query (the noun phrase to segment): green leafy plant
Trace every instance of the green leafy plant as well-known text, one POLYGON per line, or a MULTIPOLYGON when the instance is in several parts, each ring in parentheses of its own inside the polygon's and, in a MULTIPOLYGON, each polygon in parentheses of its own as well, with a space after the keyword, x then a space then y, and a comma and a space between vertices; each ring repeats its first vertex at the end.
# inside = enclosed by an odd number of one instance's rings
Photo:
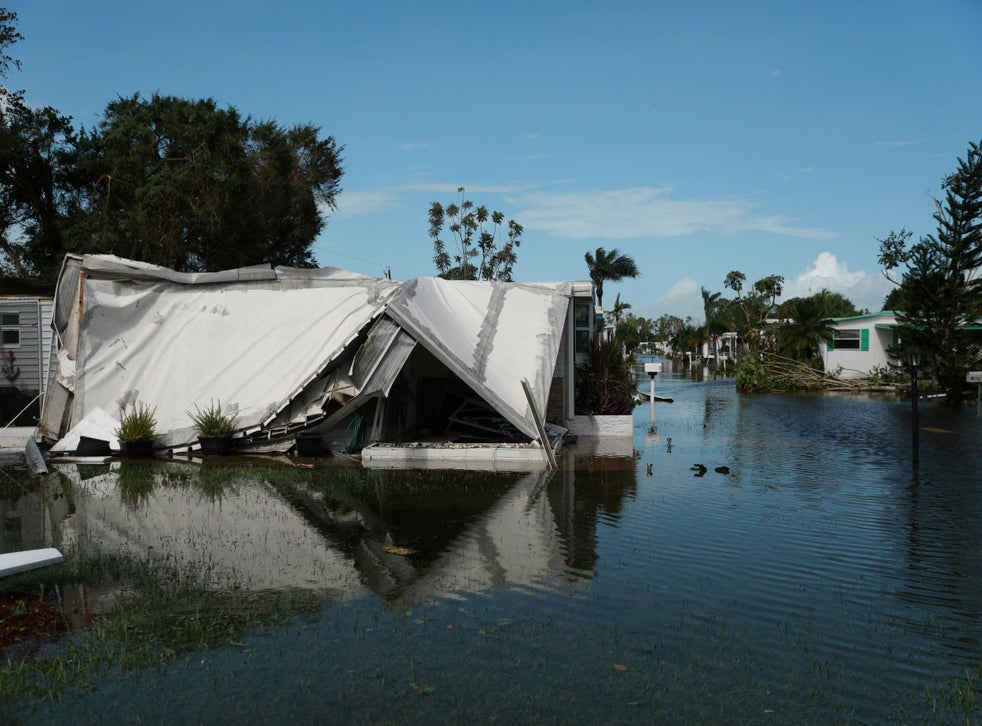
POLYGON ((577 368, 577 387, 575 399, 576 413, 584 415, 624 415, 632 413, 636 405, 634 399, 637 389, 637 383, 633 372, 631 360, 623 357, 619 343, 606 339, 591 341, 588 347, 586 360, 577 368))
POLYGON ((152 440, 156 434, 156 420, 155 416, 156 408, 151 408, 145 404, 134 402, 127 411, 126 407, 120 409, 121 419, 120 425, 114 432, 119 441, 143 441, 152 440))
POLYGON ((237 413, 229 413, 227 409, 223 409, 220 401, 211 403, 207 408, 202 410, 195 403, 195 413, 188 413, 198 431, 200 436, 226 436, 231 434, 237 420, 237 413))
POLYGON ((752 354, 744 357, 737 366, 735 384, 738 391, 749 393, 757 393, 773 391, 775 387, 775 381, 762 360, 760 354, 752 354))

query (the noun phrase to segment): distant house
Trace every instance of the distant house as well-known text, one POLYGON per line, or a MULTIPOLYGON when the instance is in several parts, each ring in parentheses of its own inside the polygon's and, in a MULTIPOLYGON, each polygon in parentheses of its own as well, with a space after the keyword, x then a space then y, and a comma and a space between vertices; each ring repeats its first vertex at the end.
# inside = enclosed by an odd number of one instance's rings
POLYGON ((831 345, 823 341, 819 345, 826 372, 835 373, 845 379, 863 378, 876 369, 888 367, 891 363, 895 365, 901 362, 889 355, 889 349, 903 345, 902 330, 897 323, 897 312, 883 311, 877 313, 836 319, 832 321, 833 341, 831 345))
MULTIPOLYGON (((877 369, 903 364, 902 360, 890 355, 890 350, 904 350, 904 327, 896 320, 901 313, 890 311, 883 311, 876 313, 852 317, 833 319, 833 343, 829 345, 823 341, 820 345, 820 352, 827 372, 834 373, 845 379, 863 378, 877 369)), ((982 330, 982 320, 973 325, 968 326, 963 330, 974 331, 977 336, 982 330)))
POLYGON ((37 421, 52 369, 52 336, 51 324, 55 286, 22 279, 0 278, 0 425, 11 424, 33 426, 37 421))

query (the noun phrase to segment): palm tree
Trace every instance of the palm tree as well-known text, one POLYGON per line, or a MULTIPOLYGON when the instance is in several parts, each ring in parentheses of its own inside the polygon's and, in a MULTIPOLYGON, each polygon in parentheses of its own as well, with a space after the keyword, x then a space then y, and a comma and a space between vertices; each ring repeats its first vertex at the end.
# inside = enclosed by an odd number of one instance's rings
POLYGON ((607 251, 601 247, 596 250, 595 255, 589 252, 585 253, 585 260, 588 266, 590 277, 595 287, 598 306, 602 308, 603 283, 608 280, 616 282, 626 278, 635 278, 641 275, 634 260, 628 255, 621 255, 616 248, 607 251))
POLYGON ((615 302, 611 311, 615 322, 615 326, 620 324, 623 313, 632 307, 630 303, 622 303, 619 292, 615 300, 615 302))
POLYGON ((710 352, 714 359, 716 358, 715 341, 716 337, 714 323, 721 293, 712 293, 703 286, 701 292, 704 305, 705 321, 705 334, 707 339, 710 343, 711 350, 710 352))
POLYGON ((805 362, 814 362, 818 357, 820 340, 830 345, 833 341, 832 320, 825 314, 820 298, 813 296, 808 298, 792 298, 786 308, 786 312, 790 315, 790 319, 779 324, 777 330, 779 352, 784 356, 805 362))

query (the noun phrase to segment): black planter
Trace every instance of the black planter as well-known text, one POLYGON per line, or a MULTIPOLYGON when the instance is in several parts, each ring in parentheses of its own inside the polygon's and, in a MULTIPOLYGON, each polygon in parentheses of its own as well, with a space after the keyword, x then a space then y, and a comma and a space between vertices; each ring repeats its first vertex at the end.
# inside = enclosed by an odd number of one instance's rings
POLYGON ((316 457, 323 456, 325 452, 323 437, 319 434, 301 434, 296 437, 296 443, 295 452, 298 457, 316 457))
POLYGON ((232 446, 232 439, 230 435, 223 435, 221 436, 199 436, 200 453, 205 456, 226 456, 231 452, 232 446))
POLYGON ((111 453, 109 441, 85 436, 80 436, 75 452, 76 456, 91 456, 95 457, 102 456, 109 456, 111 453))
POLYGON ((136 441, 120 441, 120 453, 123 458, 152 458, 154 455, 154 444, 153 440, 138 440, 136 441))

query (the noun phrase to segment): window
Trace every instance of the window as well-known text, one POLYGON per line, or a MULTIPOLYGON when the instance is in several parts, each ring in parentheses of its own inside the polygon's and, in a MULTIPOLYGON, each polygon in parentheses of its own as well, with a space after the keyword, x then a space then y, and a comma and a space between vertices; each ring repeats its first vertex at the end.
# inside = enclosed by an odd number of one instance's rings
POLYGON ((834 349, 847 349, 869 351, 869 329, 841 329, 834 331, 834 349))
POLYGON ((19 346, 20 342, 19 313, 0 313, 0 346, 19 346))
POLYGON ((591 300, 577 300, 574 306, 575 349, 578 354, 586 351, 589 345, 590 337, 590 319, 592 304, 591 300))

